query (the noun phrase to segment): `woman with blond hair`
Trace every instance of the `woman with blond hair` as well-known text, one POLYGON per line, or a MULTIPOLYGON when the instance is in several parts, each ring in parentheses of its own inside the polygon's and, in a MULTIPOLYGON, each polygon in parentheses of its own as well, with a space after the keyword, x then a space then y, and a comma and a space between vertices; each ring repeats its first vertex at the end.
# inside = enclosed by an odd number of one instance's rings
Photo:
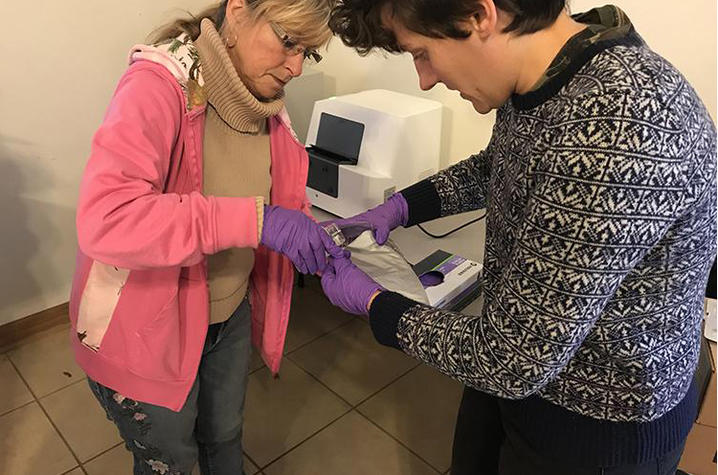
POLYGON ((283 103, 283 87, 302 72, 303 63, 322 59, 316 49, 326 44, 331 35, 327 26, 332 0, 226 0, 190 20, 179 20, 156 33, 153 45, 134 46, 129 57, 130 66, 120 80, 102 124, 93 139, 91 154, 82 180, 77 215, 79 248, 71 298, 72 345, 78 362, 88 375, 90 387, 134 456, 134 473, 189 474, 198 461, 203 474, 243 474, 242 426, 251 339, 272 372, 278 373, 287 326, 294 267, 305 274, 323 271, 327 256, 343 253, 311 218, 304 190, 308 165, 307 155, 291 130, 283 103))

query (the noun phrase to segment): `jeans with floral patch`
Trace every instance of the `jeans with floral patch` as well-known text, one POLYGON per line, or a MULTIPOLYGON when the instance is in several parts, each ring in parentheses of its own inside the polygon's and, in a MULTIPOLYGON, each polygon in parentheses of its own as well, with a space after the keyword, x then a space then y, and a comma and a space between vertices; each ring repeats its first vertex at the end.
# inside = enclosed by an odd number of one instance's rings
POLYGON ((251 322, 249 305, 246 298, 227 321, 209 326, 208 332, 197 377, 183 408, 178 412, 162 407, 132 400, 88 378, 91 390, 119 431, 127 447, 134 456, 134 475, 189 475, 198 461, 202 475, 243 474, 242 430, 244 401, 248 377, 251 346, 251 322))

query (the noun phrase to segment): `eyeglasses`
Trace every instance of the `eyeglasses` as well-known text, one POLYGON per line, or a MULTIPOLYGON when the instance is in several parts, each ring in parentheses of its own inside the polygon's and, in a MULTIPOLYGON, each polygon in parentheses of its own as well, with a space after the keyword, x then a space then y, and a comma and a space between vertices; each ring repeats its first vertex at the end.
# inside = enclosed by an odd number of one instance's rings
POLYGON ((293 38, 282 28, 277 24, 271 21, 268 22, 268 23, 280 41, 286 52, 290 56, 301 54, 303 55, 304 59, 314 63, 318 63, 322 60, 322 56, 314 49, 310 49, 306 48, 293 38))

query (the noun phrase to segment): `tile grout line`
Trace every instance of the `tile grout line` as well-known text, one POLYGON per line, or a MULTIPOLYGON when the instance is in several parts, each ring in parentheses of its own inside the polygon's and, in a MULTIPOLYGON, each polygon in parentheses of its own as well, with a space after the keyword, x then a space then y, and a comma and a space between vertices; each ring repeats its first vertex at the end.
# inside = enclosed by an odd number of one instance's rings
MULTIPOLYGON (((302 344, 297 347, 286 353, 283 353, 282 357, 288 357, 292 354, 315 342, 321 338, 326 336, 353 322, 355 318, 350 318, 345 322, 338 325, 338 326, 331 329, 314 337, 310 340, 302 344)), ((264 363, 263 365, 249 372, 250 375, 257 372, 267 366, 264 363)), ((306 287, 305 288, 306 290, 313 293, 313 294, 323 296, 315 291, 306 287)))
POLYGON ((416 456, 436 471, 440 475, 444 473, 426 460, 407 445, 383 428, 376 422, 374 421, 367 415, 362 412, 359 407, 384 390, 402 378, 418 368, 423 363, 416 361, 417 364, 397 378, 380 389, 357 404, 353 409, 364 418, 366 419, 394 440, 400 445, 416 456))
MULTIPOLYGON (((283 355, 303 371, 340 399, 345 402, 354 409, 368 400, 413 370, 421 364, 420 362, 414 359, 415 364, 409 369, 402 373, 380 388, 363 399, 359 401, 356 405, 347 400, 329 387, 317 377, 302 366, 299 362, 292 358, 293 354, 305 347, 315 342, 321 338, 325 337, 354 322, 358 318, 350 318, 350 320, 331 330, 317 337, 295 349, 283 355)), ((361 323, 367 323, 362 320, 358 319, 361 323)), ((407 357, 411 358, 408 354, 407 357)), ((260 368, 254 371, 258 371, 260 368)))
POLYGON ((393 379, 355 404, 352 403, 339 394, 322 381, 316 376, 308 370, 303 367, 299 362, 291 358, 291 354, 285 357, 322 386, 348 405, 349 405, 353 410, 382 391, 418 367, 421 363, 417 362, 414 366, 403 372, 393 379))
POLYGON ((24 408, 36 402, 37 402, 33 396, 33 400, 23 404, 15 408, 9 410, 3 413, 0 413, 0 418, 1 418, 12 413, 24 408))
POLYGON ((79 468, 84 475, 87 475, 87 472, 82 464, 80 464, 80 465, 66 472, 64 472, 60 475, 67 475, 79 468))
POLYGON ((261 466, 255 462, 255 465, 262 471, 277 461, 296 449, 334 423, 349 413, 354 409, 353 405, 326 385, 316 377, 287 355, 284 356, 290 360, 293 364, 312 379, 319 383, 323 388, 327 390, 347 405, 350 408, 345 412, 300 441, 295 445, 286 451, 282 453, 263 466, 261 466))
POLYGON ((77 381, 72 382, 61 387, 39 397, 41 398, 38 399, 42 399, 48 397, 68 388, 75 385, 85 382, 87 382, 87 376, 86 376, 81 379, 77 381))
MULTIPOLYGON (((351 323, 353 323, 351 319, 330 330, 315 337, 309 341, 301 345, 287 353, 283 353, 282 358, 287 358, 294 362, 294 360, 291 360, 290 355, 315 342, 321 338, 326 336, 338 330, 351 323)), ((247 374, 251 375, 267 367, 266 366, 262 359, 262 365, 256 369, 252 370, 247 374)), ((256 351, 252 346, 252 352, 256 351)))
POLYGON ((367 416, 359 411, 357 407, 352 407, 347 411, 322 427, 302 440, 285 452, 271 460, 266 465, 261 466, 256 463, 255 464, 261 472, 269 467, 292 452, 300 448, 305 443, 316 436, 341 419, 353 412, 357 413, 361 417, 369 422, 392 439, 399 445, 423 462, 432 469, 436 471, 437 475, 441 475, 445 472, 442 472, 422 457, 417 453, 373 421, 367 416))
POLYGON ((310 340, 304 343, 290 351, 284 354, 284 356, 288 356, 300 350, 322 338, 331 334, 349 324, 353 323, 353 319, 349 319, 349 320, 323 333, 316 336, 310 340))
MULTIPOLYGON (((294 446, 271 461, 266 466, 261 466, 255 463, 262 471, 274 463, 296 449, 340 419, 353 411, 366 418, 367 417, 358 410, 358 406, 362 404, 376 395, 418 367, 421 364, 418 362, 408 370, 402 373, 394 379, 360 401, 355 405, 345 399, 324 383, 314 375, 304 368, 297 362, 292 359, 287 354, 287 358, 301 370, 317 382, 323 387, 342 401, 346 403, 351 408, 343 414, 298 443, 294 446)), ((433 465, 429 464, 423 458, 419 457, 423 461, 428 464, 431 468, 436 470, 433 465)), ((397 440, 400 444, 408 450, 413 453, 409 448, 404 446, 404 444, 397 440)))
POLYGON ((380 430, 401 446, 425 463, 431 468, 435 470, 438 475, 445 473, 438 469, 432 464, 426 460, 416 452, 383 428, 377 423, 361 412, 357 408, 355 410, 358 414, 380 430))
POLYGON ((122 441, 105 450, 101 452, 84 462, 84 464, 90 463, 91 462, 120 446, 124 444, 124 441, 122 441))
POLYGON ((402 373, 394 379, 389 382, 357 403, 353 408, 357 408, 393 384, 416 369, 422 363, 416 362, 416 364, 407 370, 402 373))
MULTIPOLYGON (((354 406, 312 374, 304 368, 297 362, 291 358, 292 354, 316 341, 321 338, 326 336, 352 323, 354 319, 351 319, 301 345, 290 352, 283 355, 303 372, 347 405, 350 408, 345 412, 305 438, 289 449, 276 457, 263 466, 256 462, 249 454, 245 452, 247 456, 259 470, 258 475, 271 465, 299 447, 334 423, 354 410, 354 406)), ((263 366, 249 373, 253 374, 265 368, 263 366)))
POLYGON ((353 410, 362 417, 364 418, 383 432, 396 442, 425 463, 431 468, 437 471, 439 475, 443 473, 432 464, 430 463, 400 440, 383 428, 376 422, 369 418, 368 416, 361 412, 359 407, 402 378, 418 368, 422 364, 417 361, 415 366, 405 372, 395 379, 361 401, 357 405, 353 407, 353 410))
MULTIPOLYGON (((33 400, 16 407, 7 411, 0 413, 0 418, 33 403, 34 402, 39 402, 39 400, 31 389, 29 385, 26 380, 22 377, 19 370, 15 365, 8 354, 2 354, 0 357, 5 356, 8 361, 13 368, 16 373, 25 386, 28 391, 32 396, 33 400)), ((43 398, 52 395, 82 381, 81 379, 80 381, 76 381, 63 386, 62 387, 40 397, 43 398)), ((85 376, 83 379, 87 379, 85 376)))
POLYGON ((258 474, 262 471, 261 470, 255 460, 251 457, 249 455, 246 451, 246 449, 243 442, 242 443, 242 449, 243 455, 249 459, 257 469, 258 471, 254 474, 248 474, 250 475, 254 475, 258 474))
POLYGON ((264 470, 279 460, 297 449, 301 446, 306 442, 314 437, 345 416, 350 413, 355 409, 349 408, 348 410, 332 420, 314 432, 280 455, 269 461, 266 465, 262 466, 255 464, 259 468, 260 472, 264 470))
POLYGON ((303 372, 308 375, 312 379, 319 383, 322 387, 330 392, 339 399, 352 409, 354 408, 353 404, 340 395, 324 383, 317 377, 301 366, 298 362, 287 356, 287 360, 288 359, 303 372))
POLYGON ((38 406, 41 410, 50 424, 71 453, 72 457, 76 460, 78 466, 80 466, 84 473, 84 468, 82 468, 82 463, 77 455, 61 432, 47 412, 34 392, 18 369, 9 357, 8 360, 30 392, 38 406))

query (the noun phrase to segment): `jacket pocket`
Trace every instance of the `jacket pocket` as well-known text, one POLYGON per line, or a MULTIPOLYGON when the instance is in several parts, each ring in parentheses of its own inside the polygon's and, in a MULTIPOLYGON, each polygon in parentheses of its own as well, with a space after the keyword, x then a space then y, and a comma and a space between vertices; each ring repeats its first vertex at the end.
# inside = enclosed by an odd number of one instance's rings
POLYGON ((99 351, 117 306, 124 287, 129 277, 130 271, 101 263, 93 260, 80 301, 75 329, 78 338, 82 344, 94 351, 99 351))
POLYGON ((134 373, 149 379, 173 381, 182 378, 182 366, 185 343, 183 339, 183 325, 181 321, 180 308, 180 299, 176 290, 170 298, 152 321, 138 329, 132 339, 132 344, 129 348, 129 367, 134 373))
POLYGON ((100 355, 114 361, 137 375, 156 380, 172 380, 179 370, 179 365, 174 363, 174 359, 184 347, 180 337, 183 332, 183 326, 180 321, 179 300, 178 296, 180 267, 137 271, 133 271, 124 287, 99 351, 100 355))

